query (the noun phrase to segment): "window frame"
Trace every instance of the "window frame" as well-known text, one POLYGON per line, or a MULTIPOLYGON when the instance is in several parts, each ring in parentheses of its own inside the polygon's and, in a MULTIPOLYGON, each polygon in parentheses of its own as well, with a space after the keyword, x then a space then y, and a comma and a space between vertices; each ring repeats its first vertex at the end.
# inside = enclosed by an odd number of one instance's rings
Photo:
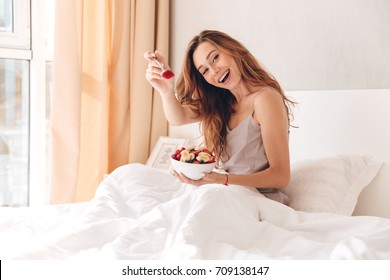
POLYGON ((30 146, 29 203, 31 206, 48 204, 50 191, 46 181, 48 171, 46 167, 46 147, 49 143, 46 140, 46 134, 47 130, 46 121, 46 61, 53 61, 52 52, 47 52, 45 44, 45 33, 41 31, 45 29, 45 9, 41 9, 45 6, 45 0, 31 0, 32 4, 31 9, 32 36, 31 45, 33 53, 30 65, 30 146))

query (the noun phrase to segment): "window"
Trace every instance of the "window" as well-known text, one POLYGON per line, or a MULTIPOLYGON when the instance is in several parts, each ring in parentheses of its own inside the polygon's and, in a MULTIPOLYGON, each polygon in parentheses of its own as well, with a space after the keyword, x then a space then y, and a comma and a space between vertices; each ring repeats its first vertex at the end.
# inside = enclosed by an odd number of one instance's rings
POLYGON ((50 97, 52 77, 51 73, 52 63, 52 48, 54 9, 54 0, 0 0, 0 206, 26 206, 32 204, 42 204, 47 202, 48 194, 47 189, 49 185, 48 166, 49 150, 48 145, 50 137, 49 120, 50 97))
POLYGON ((26 205, 27 203, 28 164, 28 141, 29 119, 29 61, 4 58, 0 58, 0 185, 2 197, 0 197, 0 203, 3 205, 26 205))
POLYGON ((0 45, 2 48, 19 49, 30 50, 30 1, 26 0, 0 0, 0 45))
POLYGON ((0 32, 12 33, 14 28, 13 27, 12 13, 13 9, 13 5, 12 1, 8 0, 4 0, 0 2, 0 32))

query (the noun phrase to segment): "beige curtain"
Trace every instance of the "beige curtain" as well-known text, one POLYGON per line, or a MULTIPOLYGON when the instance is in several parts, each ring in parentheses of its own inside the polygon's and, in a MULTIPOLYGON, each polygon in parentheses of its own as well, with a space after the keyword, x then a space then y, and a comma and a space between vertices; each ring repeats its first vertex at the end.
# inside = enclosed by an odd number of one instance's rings
POLYGON ((168 126, 162 110, 161 100, 145 79, 146 62, 142 54, 147 50, 158 50, 168 58, 169 28, 169 0, 56 0, 56 12, 53 95, 52 100, 52 119, 51 202, 56 203, 64 203, 86 201, 92 198, 97 187, 105 174, 124 164, 137 162, 145 163, 151 149, 160 135, 167 135, 168 126))

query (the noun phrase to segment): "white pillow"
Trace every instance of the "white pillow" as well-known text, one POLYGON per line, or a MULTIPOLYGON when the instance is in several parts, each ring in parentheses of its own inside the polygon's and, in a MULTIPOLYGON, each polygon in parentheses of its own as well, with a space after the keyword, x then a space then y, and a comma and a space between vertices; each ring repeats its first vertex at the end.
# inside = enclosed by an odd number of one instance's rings
POLYGON ((289 206, 298 211, 313 212, 328 212, 346 215, 352 215, 357 202, 358 197, 361 192, 372 180, 376 175, 381 167, 382 163, 371 156, 351 155, 338 155, 332 157, 308 160, 302 160, 292 164, 291 176, 291 180, 289 184, 283 191, 289 198, 289 206))

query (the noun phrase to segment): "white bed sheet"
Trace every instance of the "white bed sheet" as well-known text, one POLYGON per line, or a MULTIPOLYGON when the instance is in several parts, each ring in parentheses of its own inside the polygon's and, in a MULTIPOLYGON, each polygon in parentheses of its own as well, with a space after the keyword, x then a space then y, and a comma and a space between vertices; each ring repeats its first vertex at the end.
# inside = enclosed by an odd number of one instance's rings
POLYGON ((238 186, 209 185, 198 188, 180 183, 172 175, 160 170, 138 164, 129 164, 117 169, 102 182, 93 200, 83 203, 45 206, 40 208, 0 208, 0 259, 213 259, 390 259, 390 219, 367 216, 356 216, 352 217, 335 214, 300 212, 266 198, 255 190, 238 186))

